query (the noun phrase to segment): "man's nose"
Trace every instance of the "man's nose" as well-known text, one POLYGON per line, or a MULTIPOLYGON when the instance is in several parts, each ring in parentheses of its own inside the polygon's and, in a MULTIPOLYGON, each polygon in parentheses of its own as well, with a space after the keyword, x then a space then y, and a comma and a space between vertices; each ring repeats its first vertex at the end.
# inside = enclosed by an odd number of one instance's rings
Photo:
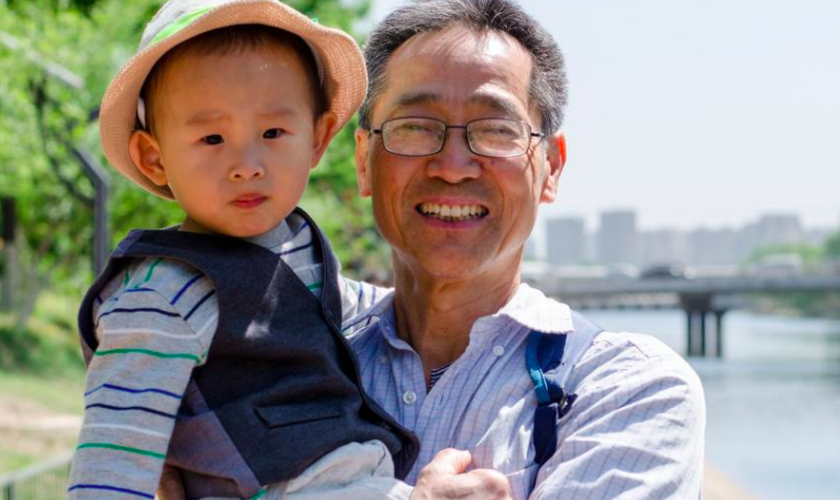
POLYGON ((450 183, 457 183, 465 180, 477 178, 482 173, 481 157, 471 151, 467 142, 466 131, 462 129, 455 129, 449 128, 442 150, 433 156, 427 168, 427 172, 430 177, 436 177, 450 183))

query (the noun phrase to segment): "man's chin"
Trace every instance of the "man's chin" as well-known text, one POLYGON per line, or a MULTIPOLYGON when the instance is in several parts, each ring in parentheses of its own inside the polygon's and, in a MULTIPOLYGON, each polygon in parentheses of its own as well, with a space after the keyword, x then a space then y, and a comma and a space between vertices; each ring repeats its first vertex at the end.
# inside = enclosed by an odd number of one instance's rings
MULTIPOLYGON (((466 281, 480 275, 492 266, 488 266, 488 259, 482 257, 476 252, 465 251, 463 247, 455 249, 451 248, 432 249, 422 252, 413 252, 405 257, 412 262, 405 262, 415 273, 420 272, 429 279, 451 282, 460 281, 466 281)), ((396 261, 395 266, 399 267, 396 261)))

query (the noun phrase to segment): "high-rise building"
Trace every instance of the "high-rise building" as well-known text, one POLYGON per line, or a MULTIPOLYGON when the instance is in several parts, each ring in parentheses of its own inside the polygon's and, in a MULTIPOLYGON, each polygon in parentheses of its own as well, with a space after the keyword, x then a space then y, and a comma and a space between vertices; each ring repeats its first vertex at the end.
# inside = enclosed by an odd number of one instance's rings
POLYGON ((691 231, 688 235, 689 258, 688 262, 695 266, 725 266, 738 265, 745 257, 745 253, 752 251, 748 248, 744 248, 742 232, 726 228, 720 229, 709 229, 702 228, 691 231))
POLYGON ((794 214, 771 214, 762 216, 757 222, 747 224, 741 231, 738 252, 739 261, 742 262, 752 256, 755 251, 760 248, 777 247, 802 243, 804 239, 804 232, 798 216, 794 214))
POLYGON ((586 260, 585 250, 586 244, 585 224, 583 218, 573 217, 549 219, 546 224, 546 231, 547 249, 546 262, 557 265, 579 265, 586 260))
POLYGON ((636 215, 634 211, 623 210, 605 212, 601 213, 598 241, 598 260, 603 264, 638 264, 638 254, 637 250, 638 242, 636 227, 636 215))
POLYGON ((757 223, 757 245, 762 246, 796 244, 801 243, 803 236, 803 230, 798 216, 794 214, 772 214, 762 216, 757 223))
POLYGON ((645 266, 672 264, 680 264, 684 265, 688 264, 689 260, 688 242, 685 233, 676 230, 666 229, 654 231, 644 231, 639 234, 639 248, 638 261, 640 265, 645 266))

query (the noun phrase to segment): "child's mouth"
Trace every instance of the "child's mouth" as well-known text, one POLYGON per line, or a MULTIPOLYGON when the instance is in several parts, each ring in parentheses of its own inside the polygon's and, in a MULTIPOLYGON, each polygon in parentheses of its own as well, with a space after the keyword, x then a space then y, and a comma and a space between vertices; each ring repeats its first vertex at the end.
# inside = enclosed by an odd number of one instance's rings
POLYGON ((263 203, 267 199, 265 196, 253 194, 254 195, 245 195, 238 198, 232 202, 236 207, 244 209, 248 209, 256 207, 263 203))

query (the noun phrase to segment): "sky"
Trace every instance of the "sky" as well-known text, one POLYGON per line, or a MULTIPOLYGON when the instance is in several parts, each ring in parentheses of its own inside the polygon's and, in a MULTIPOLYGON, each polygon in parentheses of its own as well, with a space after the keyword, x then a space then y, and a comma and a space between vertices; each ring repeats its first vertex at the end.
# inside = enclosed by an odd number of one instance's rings
MULTIPOLYGON (((564 53, 570 85, 570 101, 564 126, 569 151, 557 202, 543 208, 539 217, 584 216, 590 229, 595 229, 600 211, 634 208, 641 229, 738 228, 766 213, 797 213, 807 228, 840 228, 840 2, 833 0, 601 0, 595 1, 523 0, 519 3, 552 33, 564 53)), ((379 20, 405 0, 373 0, 373 20, 379 20)))

